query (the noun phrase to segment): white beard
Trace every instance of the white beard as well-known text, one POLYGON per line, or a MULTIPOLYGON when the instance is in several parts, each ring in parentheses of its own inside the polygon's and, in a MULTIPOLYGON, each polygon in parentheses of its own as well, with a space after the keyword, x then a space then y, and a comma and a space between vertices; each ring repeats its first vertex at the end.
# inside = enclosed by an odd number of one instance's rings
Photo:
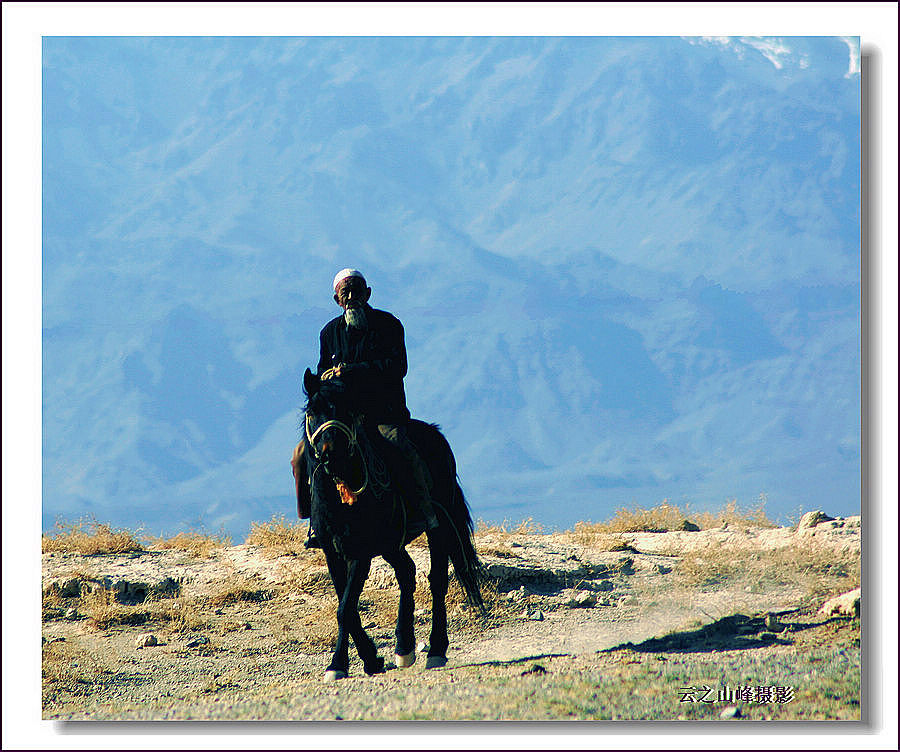
POLYGON ((366 312, 364 307, 360 307, 358 308, 349 308, 344 311, 344 320, 348 327, 358 329, 368 329, 368 321, 366 312))

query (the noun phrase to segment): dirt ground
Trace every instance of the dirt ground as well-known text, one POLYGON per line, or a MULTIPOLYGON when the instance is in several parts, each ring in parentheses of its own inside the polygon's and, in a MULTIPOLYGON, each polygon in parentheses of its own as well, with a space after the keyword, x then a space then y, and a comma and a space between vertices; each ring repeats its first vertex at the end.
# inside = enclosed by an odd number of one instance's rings
MULTIPOLYGON (((719 720, 724 714, 735 720, 860 719, 860 619, 817 613, 826 597, 858 586, 859 518, 850 518, 813 532, 781 528, 631 534, 618 537, 615 551, 584 536, 498 533, 480 536, 476 542, 488 573, 486 617, 467 609, 457 588, 450 594, 450 649, 446 668, 426 670, 423 652, 414 666, 368 677, 351 648, 351 677, 335 683, 322 682, 334 633, 335 598, 319 552, 278 556, 257 546, 232 546, 198 558, 175 551, 152 551, 121 555, 43 554, 44 720, 264 720, 295 721, 415 720, 719 720), (776 566, 794 560, 794 569, 776 566)), ((390 662, 398 589, 384 563, 375 566, 362 599, 362 622, 390 662)), ((428 640, 427 549, 411 546, 417 565, 417 640, 428 640)))

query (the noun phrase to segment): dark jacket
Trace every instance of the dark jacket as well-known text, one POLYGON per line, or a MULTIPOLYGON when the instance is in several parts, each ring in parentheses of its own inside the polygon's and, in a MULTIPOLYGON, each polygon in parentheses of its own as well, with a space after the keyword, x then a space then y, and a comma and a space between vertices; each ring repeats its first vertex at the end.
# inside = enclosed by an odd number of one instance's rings
POLYGON ((362 330, 349 328, 341 315, 325 325, 320 334, 320 358, 317 370, 318 375, 340 363, 346 366, 342 369, 343 379, 350 388, 354 389, 361 400, 367 418, 377 423, 401 423, 409 420, 410 414, 407 408, 403 380, 407 372, 407 361, 403 327, 400 321, 389 313, 366 305, 369 328, 362 330))

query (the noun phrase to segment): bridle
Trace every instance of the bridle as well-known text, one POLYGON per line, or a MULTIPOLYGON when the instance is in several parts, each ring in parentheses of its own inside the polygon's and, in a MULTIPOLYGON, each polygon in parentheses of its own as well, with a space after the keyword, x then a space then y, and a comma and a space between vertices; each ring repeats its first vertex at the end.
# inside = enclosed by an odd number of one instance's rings
POLYGON ((345 423, 335 419, 328 420, 321 425, 311 434, 309 414, 307 413, 305 420, 305 428, 307 441, 316 461, 320 462, 321 456, 316 448, 315 441, 325 430, 332 428, 337 429, 347 437, 351 454, 355 451, 359 454, 364 474, 363 483, 359 490, 351 492, 356 496, 361 495, 369 485, 369 475, 368 464, 359 444, 356 434, 356 425, 352 428, 345 423))

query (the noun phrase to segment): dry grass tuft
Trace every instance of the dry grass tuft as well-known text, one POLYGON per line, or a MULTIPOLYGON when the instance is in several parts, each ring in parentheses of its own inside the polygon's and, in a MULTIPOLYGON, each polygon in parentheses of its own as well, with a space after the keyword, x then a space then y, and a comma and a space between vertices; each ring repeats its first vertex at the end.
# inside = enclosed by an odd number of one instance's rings
POLYGON ((155 550, 178 550, 183 551, 196 558, 208 558, 216 551, 231 545, 231 539, 226 536, 211 535, 195 532, 181 533, 169 538, 144 537, 148 547, 155 550))
POLYGON ((269 523, 251 523, 251 531, 244 543, 262 547, 265 552, 273 556, 291 555, 295 556, 310 553, 304 546, 307 539, 307 527, 303 522, 288 523, 283 515, 273 517, 269 523))
POLYGON ((219 589, 209 597, 209 602, 214 607, 245 602, 260 602, 270 600, 275 593, 271 590, 257 587, 251 580, 236 575, 232 575, 222 583, 219 589))
POLYGON ((601 532, 612 533, 641 532, 665 532, 685 529, 686 523, 690 522, 686 514, 676 506, 664 501, 660 506, 649 509, 637 507, 631 510, 623 508, 618 509, 612 520, 599 526, 601 532))
POLYGON ((149 599, 140 604, 128 605, 117 602, 114 591, 106 588, 98 587, 83 594, 78 603, 78 611, 83 614, 94 629, 105 631, 114 627, 146 625, 152 623, 171 632, 186 632, 205 626, 207 622, 201 614, 197 602, 182 597, 172 598, 149 599))
POLYGON ((567 532, 568 537, 575 543, 602 551, 632 551, 633 549, 627 541, 620 537, 606 531, 605 526, 583 522, 578 522, 572 531, 567 532))
POLYGON ((79 553, 85 555, 116 554, 145 551, 144 547, 130 531, 113 529, 109 524, 83 520, 75 523, 57 522, 55 535, 42 534, 41 545, 42 553, 60 552, 65 553, 79 553))
POLYGON ((487 535, 534 534, 539 534, 544 532, 544 528, 533 520, 533 518, 528 518, 517 523, 513 523, 507 520, 498 525, 493 525, 482 520, 478 520, 475 529, 475 537, 487 535))
POLYGON ((810 603, 859 586, 860 580, 860 558, 848 553, 841 555, 830 549, 823 549, 815 541, 801 540, 792 545, 779 548, 737 552, 713 546, 698 549, 684 555, 675 567, 675 573, 688 588, 710 588, 735 587, 745 583, 756 592, 764 592, 774 586, 795 586, 810 603))
POLYGON ((194 631, 208 625, 207 619, 203 617, 196 601, 180 597, 172 599, 167 599, 151 603, 151 612, 153 620, 163 622, 168 632, 179 633, 194 631))
POLYGON ((706 512, 694 513, 691 519, 703 529, 708 529, 720 527, 727 525, 768 528, 779 527, 776 523, 769 519, 765 512, 765 502, 762 498, 757 506, 746 509, 741 509, 735 500, 729 501, 721 511, 713 513, 706 512))
POLYGON ((105 588, 97 588, 83 595, 80 609, 87 617, 94 628, 100 630, 106 630, 114 626, 127 625, 141 625, 151 621, 152 615, 143 603, 138 606, 123 605, 117 602, 113 591, 105 588))
POLYGON ((42 648, 42 703, 44 707, 65 695, 85 696, 98 690, 98 682, 104 674, 110 673, 87 651, 67 641, 55 640, 44 644, 42 648))
POLYGON ((570 535, 593 544, 592 538, 600 536, 621 533, 648 532, 666 532, 695 529, 690 526, 695 525, 701 529, 719 528, 726 524, 735 526, 773 528, 778 526, 766 516, 763 501, 756 507, 745 510, 738 507, 736 501, 732 500, 720 512, 692 512, 665 501, 656 507, 645 509, 638 507, 631 509, 619 508, 610 521, 601 523, 578 522, 570 535))

